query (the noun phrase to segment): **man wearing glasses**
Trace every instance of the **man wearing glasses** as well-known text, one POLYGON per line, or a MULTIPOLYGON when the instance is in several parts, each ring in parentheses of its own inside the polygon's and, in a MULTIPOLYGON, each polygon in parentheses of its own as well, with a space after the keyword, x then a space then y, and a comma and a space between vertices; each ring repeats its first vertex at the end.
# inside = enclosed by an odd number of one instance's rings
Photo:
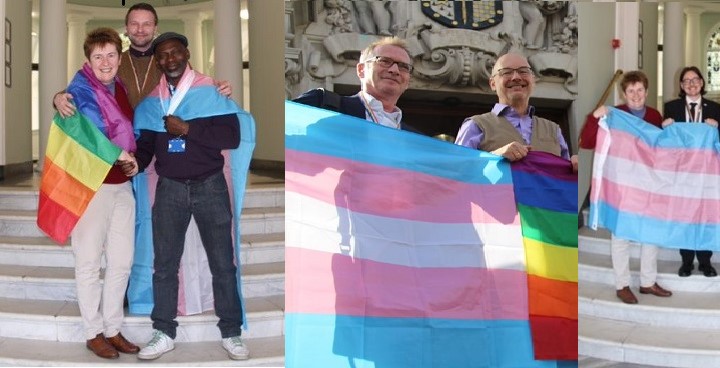
POLYGON ((361 91, 353 96, 341 96, 335 93, 319 88, 304 93, 293 101, 330 110, 357 117, 392 128, 413 131, 416 130, 402 123, 402 112, 396 105, 399 98, 408 88, 413 67, 410 55, 405 41, 396 37, 386 37, 372 43, 362 51, 359 62, 356 67, 356 71, 361 83, 361 91))
POLYGON ((577 155, 570 156, 569 149, 558 124, 546 119, 538 117, 534 114, 534 107, 528 104, 535 85, 535 76, 526 58, 518 54, 505 54, 499 58, 493 68, 489 83, 492 90, 497 93, 499 100, 494 106, 491 112, 467 118, 461 126, 455 143, 460 145, 485 151, 505 157, 508 161, 517 161, 525 157, 530 150, 548 152, 571 161, 573 170, 577 172, 578 162, 577 155))

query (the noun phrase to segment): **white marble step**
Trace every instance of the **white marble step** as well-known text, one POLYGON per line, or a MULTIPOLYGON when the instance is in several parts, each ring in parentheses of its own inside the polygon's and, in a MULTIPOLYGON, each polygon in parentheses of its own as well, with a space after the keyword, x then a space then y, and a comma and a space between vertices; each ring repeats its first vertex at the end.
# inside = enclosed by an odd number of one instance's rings
MULTIPOLYGON (((60 267, 4 265, 0 269, 0 296, 21 299, 50 300, 62 300, 73 301, 77 300, 76 293, 76 288, 73 268, 60 267)), ((242 270, 243 296, 249 298, 271 296, 284 294, 284 262, 276 262, 274 263, 266 263, 243 265, 242 270)))
MULTIPOLYGON (((74 257, 68 241, 66 246, 59 246, 47 237, 14 237, 0 236, 0 265, 6 264, 32 266, 67 267, 74 267, 74 257)), ((269 262, 284 262, 284 233, 274 233, 272 234, 247 234, 242 236, 241 251, 241 259, 243 265, 269 262)))
POLYGON ((271 234, 284 232, 285 226, 285 213, 284 202, 282 207, 244 208, 242 213, 241 222, 241 228, 242 234, 271 234))
MULTIPOLYGON (((657 260, 658 271, 657 282, 662 286, 674 292, 692 292, 713 293, 720 294, 720 278, 716 277, 706 277, 697 271, 697 263, 692 275, 688 277, 679 277, 677 273, 681 261, 663 261, 657 260)), ((606 285, 613 289, 615 284, 615 279, 610 256, 587 253, 581 250, 578 255, 578 274, 579 282, 592 282, 606 285)), ((636 288, 639 286, 639 259, 630 259, 631 281, 631 287, 636 288)))
MULTIPOLYGON (((42 341, 14 338, 8 338, 0 337, 0 366, 65 366, 72 367, 87 366, 91 367, 102 366, 175 366, 198 367, 204 366, 215 367, 225 366, 246 367, 279 367, 284 366, 284 336, 264 338, 248 338, 244 340, 250 351, 250 359, 245 361, 236 361, 230 360, 218 341, 198 342, 176 342, 174 350, 153 361, 147 361, 139 360, 136 355, 120 354, 120 358, 111 360, 103 359, 96 356, 86 348, 84 342, 70 342, 42 341)), ((147 341, 133 341, 141 346, 147 341)))
POLYGON ((636 364, 628 363, 615 362, 597 358, 586 356, 580 355, 578 358, 579 367, 586 368, 658 368, 657 366, 641 365, 636 364))
POLYGON ((579 367, 586 368, 659 368, 656 366, 652 366, 644 364, 643 365, 627 363, 615 362, 597 358, 586 356, 580 355, 578 358, 579 367))
POLYGON ((31 188, 21 187, 0 187, 0 210, 37 210, 38 198, 38 191, 31 188))
MULTIPOLYGON (((72 301, 48 301, 0 298, 0 337, 67 342, 80 342, 85 341, 78 304, 72 301)), ((284 335, 284 295, 268 297, 245 299, 246 313, 248 329, 243 331, 243 336, 250 338, 278 337, 284 335)), ((177 320, 179 324, 176 341, 181 342, 212 341, 221 339, 219 330, 216 325, 218 321, 213 310, 201 314, 188 316, 179 316, 177 320)), ((130 315, 126 313, 122 330, 123 335, 133 342, 148 341, 152 334, 152 323, 149 316, 142 315, 130 315)), ((0 351, 4 350, 0 344, 0 351)))
MULTIPOLYGON (((241 220, 241 230, 243 234, 268 234, 284 232, 284 207, 263 207, 261 208, 247 208, 243 209, 241 220)), ((12 237, 41 237, 45 234, 37 227, 36 223, 37 213, 33 210, 0 210, 0 234, 12 237)))
POLYGON ((578 312, 584 317, 589 316, 614 320, 640 323, 652 326, 661 326, 672 328, 720 329, 720 294, 712 293, 698 293, 679 291, 675 291, 671 297, 659 297, 647 294, 640 294, 637 288, 631 288, 640 303, 632 305, 624 303, 616 297, 615 288, 607 285, 589 282, 582 282, 579 286, 578 312))
MULTIPOLYGON (((266 184, 264 185, 254 185, 246 190, 243 206, 245 208, 280 207, 284 206, 284 186, 276 184, 266 184)), ((37 210, 38 198, 38 190, 27 187, 0 187, 0 210, 37 210)))
MULTIPOLYGON (((610 255, 611 251, 610 238, 610 233, 605 229, 599 229, 595 231, 589 228, 585 227, 578 230, 578 236, 579 250, 585 252, 599 254, 610 255)), ((674 249, 659 247, 658 260, 673 261, 680 262, 681 258, 678 250, 674 249)), ((640 255, 640 246, 636 244, 631 244, 630 251, 631 258, 639 259, 640 255)))
POLYGON ((280 184, 272 184, 268 185, 255 185, 247 189, 244 198, 243 207, 245 208, 284 207, 285 204, 284 185, 280 184))
POLYGON ((708 367, 720 367, 720 330, 714 329, 689 329, 683 328, 650 326, 642 324, 581 315, 579 322, 578 335, 578 354, 611 361, 638 364, 644 366, 677 367, 683 368, 708 367))

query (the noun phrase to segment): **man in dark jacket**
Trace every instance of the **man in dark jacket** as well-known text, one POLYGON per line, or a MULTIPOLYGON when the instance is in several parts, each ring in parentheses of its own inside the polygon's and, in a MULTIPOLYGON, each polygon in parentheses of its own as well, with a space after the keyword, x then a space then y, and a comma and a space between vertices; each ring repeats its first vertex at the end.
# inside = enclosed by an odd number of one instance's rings
POLYGON ((386 37, 371 44, 362 51, 359 62, 356 67, 357 74, 361 82, 361 92, 351 96, 341 96, 335 93, 321 89, 316 89, 306 92, 293 101, 339 112, 371 121, 375 123, 393 128, 418 132, 402 122, 402 112, 396 105, 399 98, 408 88, 413 68, 412 61, 405 41, 396 37, 386 37))

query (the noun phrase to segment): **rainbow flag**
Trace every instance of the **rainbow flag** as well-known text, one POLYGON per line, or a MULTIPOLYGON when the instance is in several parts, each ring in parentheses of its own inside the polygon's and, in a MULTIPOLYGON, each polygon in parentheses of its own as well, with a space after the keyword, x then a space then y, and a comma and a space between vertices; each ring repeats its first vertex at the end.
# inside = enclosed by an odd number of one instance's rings
POLYGON ((113 165, 120 155, 121 149, 115 145, 83 114, 79 112, 65 119, 56 113, 50 128, 40 188, 37 222, 38 227, 57 243, 64 244, 113 165))
POLYGON ((594 161, 591 195, 590 224, 592 228, 604 227, 620 238, 672 248, 703 250, 720 250, 720 152, 718 140, 718 129, 705 124, 676 123, 664 129, 659 129, 625 112, 612 108, 605 118, 601 119, 594 161))
POLYGON ((391 129, 330 111, 286 101, 286 367, 541 367, 578 366, 576 361, 536 360, 534 351, 528 302, 528 279, 520 218, 516 207, 510 165, 500 157, 407 132, 391 129))
POLYGON ((512 174, 516 201, 521 220, 528 278, 530 323, 536 359, 577 359, 578 307, 578 272, 577 193, 577 174, 570 171, 568 161, 548 153, 540 152, 531 152, 526 158, 512 164, 512 174))

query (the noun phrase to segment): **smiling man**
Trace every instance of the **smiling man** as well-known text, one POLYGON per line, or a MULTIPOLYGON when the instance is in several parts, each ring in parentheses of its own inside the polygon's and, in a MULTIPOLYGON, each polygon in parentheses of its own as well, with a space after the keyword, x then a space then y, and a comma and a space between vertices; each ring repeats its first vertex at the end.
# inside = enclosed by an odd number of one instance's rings
MULTIPOLYGON (((193 70, 188 63, 190 56, 187 37, 173 32, 167 32, 157 37, 150 46, 158 68, 163 74, 157 86, 137 107, 135 114, 135 128, 139 135, 136 155, 138 167, 123 167, 129 175, 144 171, 154 159, 154 170, 159 176, 152 206, 153 273, 152 277, 153 307, 151 315, 154 331, 152 340, 139 352, 139 359, 155 359, 173 349, 178 324, 176 320, 178 307, 179 267, 185 244, 185 236, 192 216, 195 221, 207 256, 212 279, 215 312, 218 317, 223 346, 231 359, 247 360, 250 352, 240 337, 243 315, 238 287, 232 235, 232 226, 239 226, 239 212, 232 213, 228 186, 223 170, 226 163, 222 150, 233 150, 229 159, 235 161, 241 139, 240 123, 249 124, 248 115, 231 100, 224 97, 216 91, 211 78, 193 70)), ((239 175, 246 175, 247 167, 233 167, 233 183, 245 182, 239 175)))
POLYGON ((397 106, 397 101, 409 86, 411 75, 413 68, 411 58, 405 41, 396 37, 386 37, 372 43, 362 51, 359 62, 356 66, 356 71, 360 80, 361 92, 351 96, 341 96, 335 93, 321 89, 310 90, 293 101, 355 116, 382 125, 397 129, 416 131, 402 122, 402 111, 397 106))
MULTIPOLYGON (((696 66, 689 66, 682 69, 679 75, 680 91, 677 99, 669 101, 664 104, 664 111, 662 126, 666 127, 676 122, 703 123, 717 128, 720 120, 720 105, 710 99, 703 97, 706 93, 704 75, 696 66)), ((680 249, 682 264, 678 271, 679 277, 686 277, 690 276, 694 267, 694 259, 698 259, 698 269, 705 277, 717 277, 717 271, 711 264, 712 251, 702 250, 680 249)))
MULTIPOLYGON (((158 83, 162 74, 156 65, 152 51, 150 47, 158 27, 158 18, 157 13, 153 6, 147 3, 136 3, 129 8, 125 17, 125 33, 130 41, 130 47, 120 54, 120 66, 117 75, 126 87, 129 101, 132 108, 135 108, 144 97, 153 90, 158 83)), ((68 117, 74 114, 76 106, 72 103, 73 95, 60 90, 53 98, 53 105, 63 117, 68 117)), ((232 88, 227 81, 217 81, 215 84, 219 92, 225 96, 231 96, 232 88)))
POLYGON ((497 93, 499 101, 493 108, 491 112, 467 118, 460 129, 455 143, 460 145, 485 151, 502 156, 511 161, 522 160, 530 150, 547 152, 571 160, 573 171, 577 172, 577 155, 570 156, 568 147, 560 128, 555 122, 535 116, 535 108, 528 103, 535 85, 535 76, 526 58, 522 55, 509 53, 499 57, 492 71, 492 75, 489 82, 491 89, 497 93))

